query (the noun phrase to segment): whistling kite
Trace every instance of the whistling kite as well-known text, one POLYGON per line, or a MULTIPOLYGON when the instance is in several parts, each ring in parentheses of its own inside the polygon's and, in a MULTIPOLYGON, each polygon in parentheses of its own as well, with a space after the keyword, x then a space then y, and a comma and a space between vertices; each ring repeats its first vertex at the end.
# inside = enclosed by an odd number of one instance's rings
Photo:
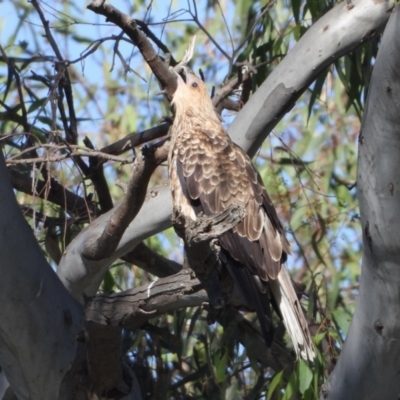
POLYGON ((187 218, 195 220, 200 211, 209 216, 220 212, 232 204, 242 204, 247 211, 243 220, 219 238, 219 243, 228 260, 228 268, 234 280, 240 287, 247 301, 256 309, 266 341, 271 343, 271 333, 270 310, 268 296, 273 304, 279 306, 280 313, 290 337, 297 355, 310 360, 314 360, 315 354, 309 330, 287 269, 284 264, 287 255, 290 251, 290 246, 284 234, 283 228, 260 176, 246 153, 231 140, 216 114, 211 100, 204 84, 188 67, 182 66, 184 78, 177 74, 177 89, 173 96, 172 104, 175 109, 175 116, 171 131, 171 146, 169 156, 169 174, 174 207, 187 218))

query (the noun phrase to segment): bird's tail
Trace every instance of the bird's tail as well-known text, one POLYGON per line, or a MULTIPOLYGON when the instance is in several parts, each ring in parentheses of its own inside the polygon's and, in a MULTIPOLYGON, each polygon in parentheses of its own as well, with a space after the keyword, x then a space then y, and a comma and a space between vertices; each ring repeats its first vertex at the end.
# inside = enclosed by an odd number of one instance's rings
POLYGON ((301 306, 293 287, 290 276, 284 265, 283 264, 276 280, 269 280, 271 290, 276 302, 280 309, 284 324, 293 344, 297 356, 309 361, 313 361, 315 357, 315 348, 308 328, 308 324, 302 311, 301 306))
POLYGON ((258 289, 255 279, 246 268, 242 267, 239 263, 230 257, 229 257, 226 266, 227 266, 231 276, 238 287, 249 308, 253 308, 256 312, 260 325, 261 331, 267 346, 270 347, 273 339, 273 329, 271 319, 271 312, 268 297, 258 289))

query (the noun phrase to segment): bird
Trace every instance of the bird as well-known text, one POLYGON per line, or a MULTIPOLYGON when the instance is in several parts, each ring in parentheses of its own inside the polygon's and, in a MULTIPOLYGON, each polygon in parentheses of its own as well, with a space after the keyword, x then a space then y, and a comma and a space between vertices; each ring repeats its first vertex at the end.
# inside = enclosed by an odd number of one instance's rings
POLYGON ((285 263, 290 250, 290 246, 275 208, 266 190, 261 177, 247 153, 233 142, 224 128, 219 117, 216 113, 204 82, 186 65, 181 65, 174 70, 177 80, 177 88, 172 97, 171 105, 174 109, 174 119, 170 131, 170 148, 168 156, 168 167, 170 186, 174 208, 186 218, 196 221, 199 215, 211 216, 221 212, 233 204, 242 205, 245 209, 245 216, 237 225, 219 237, 219 245, 227 260, 227 267, 233 279, 239 286, 245 299, 256 311, 265 340, 269 346, 272 341, 272 333, 270 303, 277 309, 292 342, 297 358, 313 361, 315 357, 315 350, 305 317, 285 263))

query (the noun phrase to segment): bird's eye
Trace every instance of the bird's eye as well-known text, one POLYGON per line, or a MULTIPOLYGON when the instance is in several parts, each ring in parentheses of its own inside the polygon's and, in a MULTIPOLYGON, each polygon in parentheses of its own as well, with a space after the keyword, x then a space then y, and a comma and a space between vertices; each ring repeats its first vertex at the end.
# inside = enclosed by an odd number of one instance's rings
POLYGON ((198 83, 194 82, 192 83, 192 87, 197 88, 198 87, 198 83))

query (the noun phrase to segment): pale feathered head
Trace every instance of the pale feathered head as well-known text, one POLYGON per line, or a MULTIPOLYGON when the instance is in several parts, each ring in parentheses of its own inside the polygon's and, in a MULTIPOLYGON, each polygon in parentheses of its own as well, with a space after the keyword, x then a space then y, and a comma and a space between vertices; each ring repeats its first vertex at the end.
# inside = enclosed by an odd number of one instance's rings
POLYGON ((198 77, 194 73, 188 66, 181 66, 180 68, 183 72, 183 77, 175 70, 174 70, 177 76, 177 88, 175 92, 171 103, 175 108, 176 114, 184 113, 189 110, 208 114, 215 115, 213 104, 203 81, 198 77))

